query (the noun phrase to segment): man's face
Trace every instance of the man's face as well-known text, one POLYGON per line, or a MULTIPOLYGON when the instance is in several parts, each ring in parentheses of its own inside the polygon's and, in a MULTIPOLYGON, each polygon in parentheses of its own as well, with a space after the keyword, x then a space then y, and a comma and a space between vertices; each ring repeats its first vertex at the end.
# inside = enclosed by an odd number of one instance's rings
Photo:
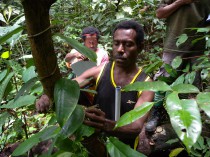
POLYGON ((136 31, 132 29, 119 29, 115 31, 113 39, 113 56, 116 63, 119 63, 125 66, 126 65, 132 64, 136 61, 138 53, 140 50, 140 49, 137 45, 135 40, 136 36, 136 31))
POLYGON ((96 35, 90 36, 92 35, 88 35, 87 37, 86 35, 86 38, 84 42, 84 45, 95 52, 96 52, 97 48, 98 42, 96 35))

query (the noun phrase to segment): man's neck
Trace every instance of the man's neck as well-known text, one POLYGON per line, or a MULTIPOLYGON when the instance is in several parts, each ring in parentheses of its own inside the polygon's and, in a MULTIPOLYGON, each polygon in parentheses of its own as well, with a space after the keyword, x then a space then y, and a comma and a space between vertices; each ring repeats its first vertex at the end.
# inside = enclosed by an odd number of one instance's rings
POLYGON ((138 68, 136 64, 134 64, 127 66, 120 66, 119 64, 115 64, 114 71, 114 79, 117 86, 122 86, 122 87, 128 84, 130 84, 130 83, 133 79, 134 77, 137 73, 139 69, 138 68))

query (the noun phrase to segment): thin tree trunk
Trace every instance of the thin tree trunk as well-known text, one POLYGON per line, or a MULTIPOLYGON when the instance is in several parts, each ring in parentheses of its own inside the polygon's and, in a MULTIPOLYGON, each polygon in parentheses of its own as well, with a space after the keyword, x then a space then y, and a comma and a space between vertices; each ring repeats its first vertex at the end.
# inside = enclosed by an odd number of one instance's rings
POLYGON ((50 6, 57 0, 22 0, 22 4, 24 9, 26 20, 26 24, 29 38, 33 57, 37 72, 38 72, 39 77, 44 89, 44 92, 49 96, 52 101, 53 99, 53 92, 55 83, 61 76, 58 66, 57 62, 57 58, 55 54, 53 44, 51 31, 50 26, 49 12, 50 6))

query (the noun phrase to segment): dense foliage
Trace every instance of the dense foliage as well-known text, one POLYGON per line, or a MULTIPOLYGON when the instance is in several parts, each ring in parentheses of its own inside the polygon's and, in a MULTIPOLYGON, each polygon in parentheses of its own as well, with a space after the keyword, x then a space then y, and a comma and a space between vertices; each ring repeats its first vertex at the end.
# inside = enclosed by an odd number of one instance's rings
MULTIPOLYGON (((95 130, 81 124, 84 117, 83 107, 77 104, 79 93, 79 89, 78 84, 73 81, 63 78, 56 83, 54 98, 56 111, 51 110, 48 114, 39 114, 35 112, 34 102, 43 93, 43 89, 36 72, 25 27, 25 20, 22 7, 19 0, 10 0, 1 2, 0 25, 0 50, 1 54, 0 63, 0 137, 0 152, 13 143, 25 141, 14 151, 13 155, 19 155, 24 154, 40 142, 50 139, 52 139, 52 145, 47 153, 48 157, 53 151, 53 146, 59 149, 56 155, 81 156, 87 156, 87 152, 81 144, 82 137, 91 135, 95 130), (70 135, 74 140, 68 138, 70 135)), ((145 32, 145 47, 139 56, 139 65, 145 66, 146 72, 153 75, 162 64, 160 57, 161 53, 165 27, 164 22, 155 17, 155 11, 159 0, 138 0, 134 1, 126 0, 77 0, 73 1, 63 0, 57 0, 50 9, 50 14, 53 36, 55 50, 62 73, 68 74, 68 70, 65 66, 63 59, 76 42, 69 39, 75 39, 81 42, 80 33, 85 26, 95 26, 101 31, 100 46, 109 51, 111 57, 112 30, 115 24, 122 20, 131 18, 137 20, 143 25, 145 32)), ((172 80, 177 80, 171 83, 169 79, 162 78, 161 82, 155 82, 151 84, 143 83, 125 87, 125 90, 144 90, 163 91, 167 92, 165 107, 169 113, 171 122, 178 136, 183 143, 186 150, 194 156, 208 156, 210 143, 208 138, 200 136, 202 129, 202 124, 209 122, 205 119, 210 116, 210 92, 209 72, 210 68, 209 58, 210 48, 210 42, 209 35, 206 35, 206 50, 205 55, 200 57, 201 62, 191 67, 187 66, 183 71, 184 72, 180 77, 176 72, 176 68, 181 64, 182 59, 178 57, 174 60, 172 66, 164 65, 172 80), (200 70, 202 75, 203 87, 199 90, 195 86, 191 85, 195 77, 195 72, 200 70), (197 93, 194 99, 179 100, 178 93, 197 93), (200 110, 204 111, 206 115, 204 118, 200 114, 200 110)), ((141 154, 124 145, 114 138, 105 139, 108 152, 113 157, 119 154, 122 156, 140 156, 141 154)), ((117 127, 130 123, 144 114, 152 107, 153 103, 145 103, 140 109, 138 108, 123 116, 117 124, 117 127), (132 119, 127 115, 132 114, 132 119)), ((180 36, 178 44, 185 42, 188 38, 185 36, 180 36)), ((209 32, 210 28, 200 29, 197 32, 209 32)))

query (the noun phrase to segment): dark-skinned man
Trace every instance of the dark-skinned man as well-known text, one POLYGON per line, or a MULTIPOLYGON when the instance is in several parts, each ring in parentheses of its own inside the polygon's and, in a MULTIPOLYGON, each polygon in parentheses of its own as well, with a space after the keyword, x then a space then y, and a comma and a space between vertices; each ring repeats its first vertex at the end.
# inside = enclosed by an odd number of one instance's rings
MULTIPOLYGON (((147 114, 143 117, 128 125, 119 128, 114 130, 113 129, 116 123, 114 119, 115 94, 115 87, 119 86, 123 87, 134 82, 141 81, 152 81, 143 71, 143 70, 136 65, 137 57, 143 48, 144 34, 142 27, 136 22, 132 20, 128 21, 123 21, 117 25, 113 32, 113 60, 106 64, 97 66, 90 69, 85 72, 81 75, 74 79, 80 84, 84 86, 89 83, 87 81, 86 84, 82 83, 89 78, 93 78, 96 83, 96 89, 97 93, 94 98, 94 104, 99 104, 99 109, 95 108, 87 108, 85 115, 87 120, 84 120, 84 124, 97 128, 109 135, 118 137, 122 141, 127 144, 132 145, 134 144, 134 140, 141 130, 147 117, 147 114)), ((151 102, 153 99, 154 93, 150 91, 142 91, 122 92, 121 107, 121 115, 141 105, 145 102, 151 102)))

